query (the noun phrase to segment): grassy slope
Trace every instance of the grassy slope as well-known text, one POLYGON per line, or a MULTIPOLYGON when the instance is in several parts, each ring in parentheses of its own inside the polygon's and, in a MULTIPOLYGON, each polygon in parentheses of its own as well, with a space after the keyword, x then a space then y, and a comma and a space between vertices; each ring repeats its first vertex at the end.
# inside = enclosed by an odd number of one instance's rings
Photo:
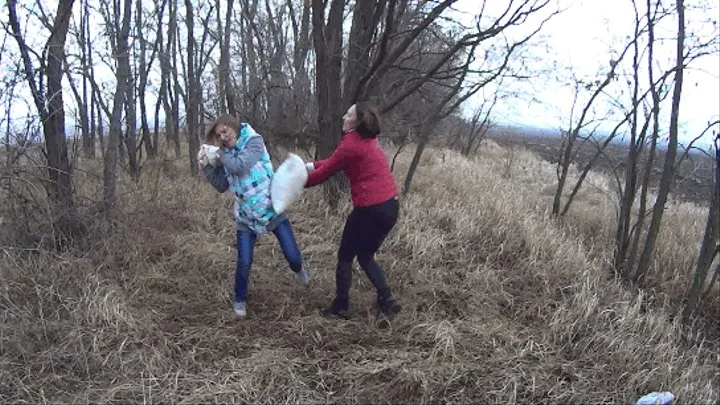
MULTIPOLYGON (((631 402, 650 390, 672 390, 683 403, 710 403, 719 399, 717 342, 684 336, 673 314, 687 284, 695 246, 702 230, 703 211, 688 204, 673 204, 668 211, 669 232, 661 239, 653 293, 632 294, 605 271, 614 212, 604 189, 607 179, 594 175, 566 224, 556 224, 545 215, 553 190, 554 167, 525 151, 509 152, 491 143, 472 162, 450 152, 429 151, 422 161, 411 195, 402 200, 402 218, 378 257, 405 309, 389 330, 376 329, 369 312, 375 296, 362 271, 356 273, 351 294, 354 319, 346 322, 319 318, 316 310, 329 302, 333 294, 335 253, 348 203, 335 215, 324 208, 319 190, 308 191, 290 214, 299 243, 312 269, 313 283, 307 292, 297 287, 273 236, 260 237, 251 274, 248 320, 236 321, 229 306, 235 256, 233 224, 229 215, 230 195, 219 196, 205 181, 163 171, 159 165, 149 169, 139 187, 123 186, 122 211, 127 215, 112 229, 97 225, 80 250, 63 253, 27 252, 4 248, 0 271, 0 401, 106 402, 391 402, 566 403, 631 402)), ((101 185, 94 176, 78 174, 78 193, 95 200, 101 185)), ((404 176, 412 150, 402 154, 397 178, 404 176)), ((185 158, 177 164, 185 174, 185 158)))

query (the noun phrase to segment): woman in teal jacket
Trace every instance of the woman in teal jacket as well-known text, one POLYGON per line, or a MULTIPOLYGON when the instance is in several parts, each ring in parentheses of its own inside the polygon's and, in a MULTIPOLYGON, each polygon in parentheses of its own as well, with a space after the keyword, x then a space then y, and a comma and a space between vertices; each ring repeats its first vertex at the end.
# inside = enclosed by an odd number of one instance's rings
POLYGON ((213 186, 221 193, 229 189, 234 193, 235 200, 233 213, 237 226, 237 258, 234 293, 234 310, 238 317, 242 318, 246 317, 247 288, 250 268, 252 264, 255 241, 258 236, 271 231, 276 236, 285 257, 302 286, 306 286, 310 281, 289 220, 285 213, 278 214, 274 211, 270 197, 270 187, 274 173, 271 161, 262 137, 248 123, 241 123, 232 115, 223 115, 218 117, 207 133, 207 143, 220 146, 218 164, 208 164, 207 157, 201 158, 200 164, 203 172, 213 186))

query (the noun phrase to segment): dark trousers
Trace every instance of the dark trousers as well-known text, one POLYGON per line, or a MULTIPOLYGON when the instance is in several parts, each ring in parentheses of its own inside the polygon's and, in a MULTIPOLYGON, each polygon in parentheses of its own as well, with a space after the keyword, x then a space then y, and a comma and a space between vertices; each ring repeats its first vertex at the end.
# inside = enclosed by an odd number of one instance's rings
POLYGON ((374 257, 381 245, 395 225, 399 215, 399 203, 395 197, 383 203, 367 207, 358 207, 353 210, 346 221, 338 254, 338 261, 336 269, 336 304, 346 310, 349 304, 349 294, 352 278, 352 263, 356 256, 359 264, 376 289, 379 301, 385 300, 391 297, 391 291, 386 281, 384 271, 376 262, 374 257))
MULTIPOLYGON (((252 264, 255 241, 257 237, 255 233, 250 231, 243 231, 237 230, 237 260, 235 276, 235 302, 245 302, 247 299, 247 288, 250 268, 252 264)), ((282 222, 272 231, 279 243, 283 253, 292 270, 297 273, 302 270, 302 257, 298 246, 289 220, 286 220, 282 222)))

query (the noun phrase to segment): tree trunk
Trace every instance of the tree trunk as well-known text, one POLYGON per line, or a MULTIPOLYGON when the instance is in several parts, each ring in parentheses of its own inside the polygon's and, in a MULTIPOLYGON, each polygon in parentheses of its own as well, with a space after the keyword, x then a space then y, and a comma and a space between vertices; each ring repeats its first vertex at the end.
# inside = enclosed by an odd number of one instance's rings
POLYGON ((381 1, 379 5, 377 0, 355 1, 353 12, 353 18, 349 37, 347 61, 345 65, 345 72, 342 105, 343 108, 347 108, 351 105, 357 102, 361 92, 361 79, 369 69, 369 56, 370 46, 373 34, 376 28, 373 24, 373 16, 377 8, 384 9, 384 5, 385 1, 381 1))
MULTIPOLYGON (((332 0, 327 23, 324 20, 325 5, 323 0, 312 0, 313 14, 312 18, 314 46, 316 57, 316 91, 318 102, 318 126, 321 140, 316 151, 316 157, 327 157, 333 152, 339 141, 342 129, 341 119, 343 114, 341 103, 341 74, 342 52, 342 29, 344 2, 340 0, 332 0)), ((336 209, 341 192, 346 188, 344 178, 336 175, 326 181, 324 185, 325 200, 332 209, 336 209)))
POLYGON ((286 58, 286 43, 285 34, 283 28, 272 21, 284 19, 280 10, 275 16, 269 0, 265 0, 266 13, 268 17, 268 22, 270 35, 266 37, 268 43, 267 48, 267 62, 269 69, 269 81, 268 88, 266 92, 267 102, 267 128, 271 134, 277 135, 289 133, 290 128, 287 121, 288 115, 289 86, 288 79, 283 70, 283 66, 286 58))
POLYGON ((408 129, 404 136, 400 139, 400 143, 392 159, 390 168, 391 172, 394 172, 394 170, 397 159, 401 153, 405 146, 410 136, 411 131, 412 130, 408 128, 408 129))
POLYGON ((112 217, 116 201, 116 188, 118 153, 120 142, 120 133, 122 129, 122 113, 126 100, 128 83, 130 75, 130 66, 128 41, 132 8, 132 0, 124 0, 123 4, 124 8, 122 26, 119 32, 117 32, 116 45, 114 52, 118 60, 117 81, 113 102, 113 107, 110 122, 103 177, 104 181, 103 197, 107 216, 112 217))
POLYGON ((106 149, 105 142, 104 129, 105 127, 103 121, 103 109, 101 108, 101 104, 98 98, 101 97, 93 91, 97 113, 97 132, 98 138, 100 145, 100 151, 104 162, 105 160, 105 153, 106 149))
MULTIPOLYGON (((161 27, 158 31, 158 45, 161 50, 159 57, 161 71, 160 86, 158 97, 155 107, 155 121, 153 138, 157 149, 158 154, 160 154, 160 143, 159 139, 160 125, 160 118, 159 113, 162 105, 165 118, 165 123, 164 127, 165 133, 165 148, 169 145, 171 141, 170 129, 173 123, 170 121, 171 111, 169 97, 169 87, 171 72, 169 55, 171 47, 171 41, 172 35, 168 34, 167 44, 164 40, 162 23, 164 15, 164 7, 161 7, 158 16, 158 23, 161 27)), ((168 7, 172 10, 172 4, 168 7)), ((158 8, 157 4, 156 0, 156 8, 158 8)))
POLYGON ((178 66, 177 55, 178 57, 177 45, 179 38, 177 21, 178 7, 178 0, 171 0, 170 23, 168 40, 172 50, 170 55, 172 56, 171 73, 170 79, 173 86, 172 95, 171 114, 168 120, 172 122, 170 128, 171 132, 170 134, 174 145, 175 155, 178 159, 181 155, 181 150, 179 128, 179 101, 181 93, 178 70, 178 66))
POLYGON ((81 7, 81 15, 80 36, 79 40, 81 49, 81 67, 83 72, 82 79, 82 96, 79 109, 81 114, 83 155, 87 158, 94 158, 95 154, 94 139, 91 135, 92 128, 90 124, 91 118, 91 114, 89 106, 90 102, 88 95, 88 74, 89 70, 88 55, 90 51, 89 36, 89 9, 87 0, 83 0, 81 7))
MULTIPOLYGON (((48 41, 47 80, 47 90, 50 97, 46 100, 48 115, 44 122, 44 132, 46 139, 47 152, 52 193, 54 198, 68 215, 74 214, 74 204, 70 164, 68 158, 65 130, 65 117, 62 86, 63 64, 65 57, 65 42, 74 0, 60 0, 54 24, 55 30, 48 41)), ((66 216, 61 214, 62 219, 66 216)))
POLYGON ((266 76, 262 73, 262 67, 264 60, 262 41, 263 38, 257 30, 254 22, 257 18, 258 0, 253 0, 251 4, 246 0, 242 2, 243 17, 241 31, 249 34, 243 36, 243 47, 245 55, 242 59, 248 62, 244 64, 247 71, 247 75, 244 79, 246 90, 245 104, 238 115, 240 119, 258 123, 263 121, 262 112, 262 98, 265 92, 263 85, 266 76), (256 37, 261 46, 256 47, 254 41, 256 37))
MULTIPOLYGON (((96 124, 96 119, 95 110, 99 111, 97 117, 101 116, 100 108, 97 100, 95 91, 91 88, 90 93, 90 144, 89 146, 92 150, 91 155, 94 159, 96 155, 96 145, 95 140, 98 133, 98 125, 102 125, 100 119, 96 124)), ((89 82, 91 86, 95 81, 95 80, 92 50, 88 43, 87 62, 88 62, 87 69, 89 82)), ((90 32, 90 25, 87 21, 85 26, 86 30, 85 36, 88 41, 91 37, 90 32)), ((101 156, 104 156, 104 146, 100 138, 100 146, 101 156)), ((86 11, 85 18, 88 18, 87 0, 85 0, 85 7, 86 11)))
POLYGON ((193 32, 194 22, 193 6, 191 0, 185 0, 187 36, 187 75, 188 77, 187 84, 186 117, 188 136, 189 162, 191 175, 196 176, 198 173, 196 158, 199 148, 197 129, 198 109, 197 90, 200 83, 196 83, 195 62, 195 41, 193 32))
POLYGON ((287 0, 290 13, 290 17, 294 41, 293 64, 293 84, 292 89, 293 109, 291 117, 291 125, 295 128, 304 128, 314 117, 310 115, 312 96, 311 85, 307 67, 307 61, 312 39, 310 33, 311 0, 303 0, 302 14, 300 17, 300 23, 296 19, 292 0, 287 0))
POLYGON ((403 196, 409 194, 413 178, 419 164, 422 155, 432 133, 437 126, 439 120, 433 120, 435 121, 423 127, 419 143, 414 154, 404 182, 402 193, 403 196))
MULTIPOLYGON (((701 300, 701 295, 706 288, 706 280, 714 259, 720 253, 718 250, 720 246, 720 135, 718 135, 715 146, 716 152, 716 162, 715 185, 711 203, 708 212, 708 217, 700 251, 695 268, 693 279, 688 294, 688 299, 683 314, 684 319, 689 319, 696 310, 701 300)), ((712 282, 706 289, 712 288, 712 282)))
MULTIPOLYGON (((83 75, 82 86, 82 95, 78 89, 72 74, 69 70, 65 70, 65 74, 78 107, 78 118, 81 128, 81 137, 84 155, 86 157, 90 157, 87 148, 89 141, 89 121, 87 103, 86 104, 87 96, 87 75, 83 75)), ((67 65, 67 61, 64 61, 65 65, 67 65)), ((85 65, 82 61, 81 65, 85 65)))
MULTIPOLYGON (((131 176, 134 181, 138 183, 140 174, 137 152, 137 115, 135 85, 135 81, 132 71, 128 66, 128 83, 126 87, 126 99, 125 103, 126 111, 126 129, 124 141, 127 151, 128 163, 131 176)), ((128 59, 128 65, 130 64, 128 59)))
MULTIPOLYGON (((148 158, 152 158, 156 156, 156 146, 150 136, 146 100, 146 91, 148 80, 148 73, 152 63, 148 64, 147 59, 147 49, 146 42, 140 39, 139 64, 138 74, 139 78, 139 84, 137 88, 139 100, 139 104, 140 112, 142 141, 148 158)), ((142 38, 143 22, 143 13, 141 0, 137 0, 136 5, 136 25, 139 38, 142 38)), ((161 45, 156 41, 153 46, 153 54, 161 45)), ((159 27, 158 33, 163 28, 159 27)), ((164 8, 164 1, 161 7, 164 8)), ((160 16, 157 20, 160 21, 160 16)))
MULTIPOLYGON (((97 130, 95 111, 96 109, 96 104, 94 91, 90 90, 90 121, 89 125, 90 131, 90 142, 92 150, 90 157, 95 159, 96 155, 96 148, 95 141, 97 130)), ((90 69, 90 81, 95 80, 92 76, 92 69, 90 69)))

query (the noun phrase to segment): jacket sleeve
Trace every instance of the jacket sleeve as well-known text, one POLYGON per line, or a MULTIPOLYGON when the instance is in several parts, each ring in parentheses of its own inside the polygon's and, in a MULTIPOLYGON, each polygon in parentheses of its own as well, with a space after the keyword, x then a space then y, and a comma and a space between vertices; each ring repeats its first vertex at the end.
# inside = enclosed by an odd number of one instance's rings
POLYGON ((323 166, 327 160, 328 159, 321 159, 323 160, 318 160, 313 162, 314 168, 316 170, 323 166))
POLYGON ((249 173, 250 169, 260 160, 264 151, 264 143, 261 135, 256 135, 249 139, 242 149, 233 148, 229 150, 223 149, 220 155, 221 160, 223 165, 230 174, 242 177, 249 173))
POLYGON ((205 175, 216 190, 221 193, 225 192, 229 187, 229 183, 225 175, 224 167, 220 165, 216 166, 208 165, 204 166, 202 170, 205 175))
POLYGON ((314 162, 316 168, 312 172, 308 173, 308 179, 305 185, 305 189, 320 184, 326 180, 336 172, 345 168, 349 159, 352 157, 352 148, 348 141, 348 137, 343 137, 343 139, 330 157, 324 160, 314 162))

